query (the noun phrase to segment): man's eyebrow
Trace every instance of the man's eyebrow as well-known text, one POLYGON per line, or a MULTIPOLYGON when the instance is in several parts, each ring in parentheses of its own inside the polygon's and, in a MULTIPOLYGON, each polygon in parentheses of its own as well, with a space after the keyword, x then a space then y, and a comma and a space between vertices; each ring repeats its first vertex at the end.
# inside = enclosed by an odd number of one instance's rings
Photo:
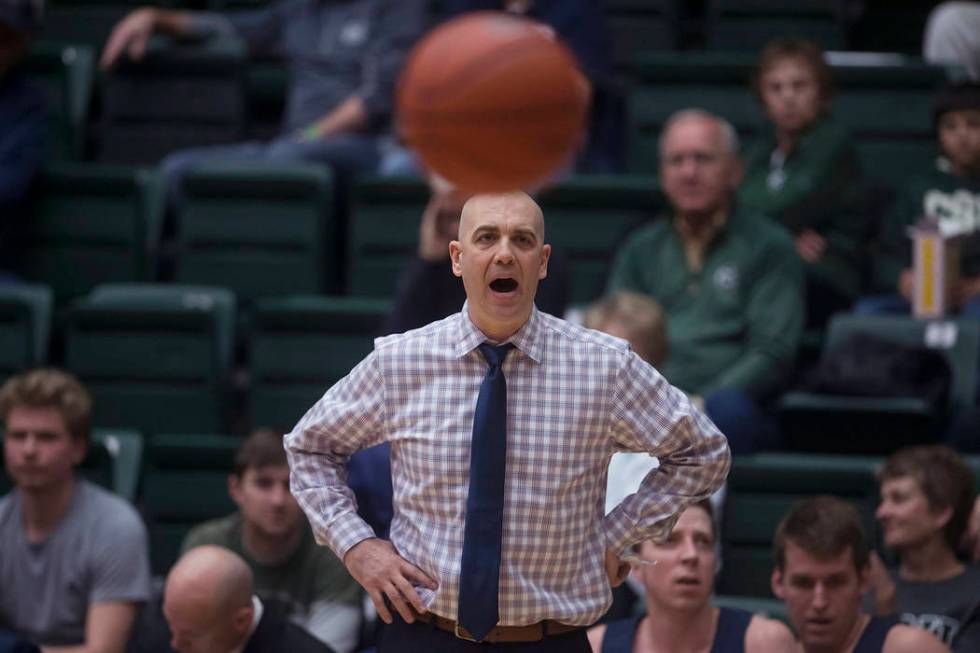
POLYGON ((487 231, 498 232, 500 228, 496 225, 488 224, 482 224, 484 225, 479 225, 474 228, 473 232, 474 234, 483 231, 487 231))

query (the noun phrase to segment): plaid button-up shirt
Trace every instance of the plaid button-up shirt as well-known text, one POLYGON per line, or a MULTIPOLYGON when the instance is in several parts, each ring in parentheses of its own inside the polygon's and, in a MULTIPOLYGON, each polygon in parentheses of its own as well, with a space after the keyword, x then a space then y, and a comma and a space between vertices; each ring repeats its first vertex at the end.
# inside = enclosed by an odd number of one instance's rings
MULTIPOLYGON (((710 495, 726 479, 730 458, 726 439, 689 399, 631 351, 625 342, 534 310, 528 322, 508 341, 515 345, 503 365, 507 386, 507 460, 499 604, 501 625, 526 625, 548 618, 575 625, 593 624, 607 609, 612 598, 604 567, 604 551, 609 545, 619 552, 641 540, 666 536, 685 505, 710 495), (646 452, 659 458, 660 466, 609 515, 603 515, 607 464, 615 451, 646 452)), ((377 339, 375 350, 323 396, 286 437, 292 491, 309 518, 319 542, 328 544, 340 558, 355 544, 375 534, 357 514, 352 492, 346 486, 345 462, 353 452, 383 441, 390 441, 395 511, 389 538, 399 553, 439 583, 437 590, 417 589, 431 612, 455 620, 468 486, 471 433, 476 401, 488 365, 476 347, 488 338, 471 323, 465 305, 462 312, 417 330, 377 339)))

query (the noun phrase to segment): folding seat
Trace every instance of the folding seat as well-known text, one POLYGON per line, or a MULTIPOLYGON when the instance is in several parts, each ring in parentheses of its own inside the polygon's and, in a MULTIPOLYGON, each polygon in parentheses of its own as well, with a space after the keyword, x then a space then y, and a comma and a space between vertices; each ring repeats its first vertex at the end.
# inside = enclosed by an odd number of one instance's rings
POLYGON ((148 435, 162 432, 226 432, 231 411, 230 382, 235 323, 235 301, 230 291, 215 288, 143 284, 113 284, 98 287, 87 297, 75 303, 67 314, 65 366, 80 377, 94 395, 94 423, 101 427, 134 428, 148 435))
POLYGON ((772 543, 777 524, 796 501, 820 494, 831 494, 852 502, 858 510, 870 541, 874 541, 876 531, 874 517, 878 494, 875 474, 880 458, 803 454, 759 454, 750 456, 735 457, 729 477, 721 527, 722 567, 716 590, 720 595, 771 597, 772 543))
POLYGON ((48 357, 53 302, 51 290, 47 286, 35 284, 0 284, 0 384, 15 373, 46 364, 48 357))
POLYGON ((151 174, 136 169, 65 163, 53 166, 43 173, 39 182, 39 196, 28 223, 24 256, 25 274, 29 279, 50 285, 59 304, 88 292, 97 284, 148 280, 153 277, 161 231, 162 217, 149 199, 154 191, 151 174))
POLYGON ((330 386, 345 375, 373 349, 373 341, 390 309, 388 301, 369 298, 343 297, 297 297, 258 301, 252 312, 249 339, 251 387, 249 393, 250 421, 253 427, 266 426, 283 431, 289 430, 330 386))
POLYGON ((228 494, 227 479, 233 468, 235 452, 241 443, 240 439, 231 435, 191 434, 157 434, 147 440, 139 504, 146 520, 149 534, 151 567, 154 575, 165 575, 179 555, 181 543, 189 530, 203 521, 224 516, 237 509, 228 494))
POLYGON ((617 246, 638 226, 656 217, 663 204, 656 178, 647 176, 592 176, 586 177, 572 177, 542 191, 538 199, 547 220, 546 240, 564 251, 570 263, 571 281, 571 302, 584 303, 594 299, 602 294, 609 266, 615 254, 617 246))
POLYGON ((847 26, 843 4, 840 0, 798 0, 794 2, 784 2, 776 0, 712 0, 707 7, 706 47, 713 50, 728 51, 736 50, 759 51, 771 38, 789 35, 803 37, 816 42, 825 50, 840 50, 845 48, 847 26))
POLYGON ((183 183, 179 205, 174 210, 176 228, 175 279, 180 283, 224 286, 234 291, 240 300, 248 302, 259 297, 289 294, 322 293, 336 289, 341 266, 334 207, 333 181, 330 171, 322 166, 295 164, 288 165, 208 164, 189 174, 183 183))
POLYGON ((347 231, 347 247, 348 268, 347 286, 350 295, 392 298, 397 285, 398 275, 410 259, 416 255, 419 225, 425 207, 429 199, 429 189, 423 181, 415 179, 392 179, 366 178, 355 183, 352 193, 347 231))
POLYGON ((34 43, 24 64, 24 69, 30 80, 44 92, 47 101, 48 121, 47 155, 52 159, 71 160, 81 160, 85 154, 88 124, 95 79, 95 52, 92 48, 81 45, 67 45, 40 41, 34 43))
POLYGON ((929 321, 900 316, 863 316, 844 314, 833 317, 830 324, 822 356, 853 334, 862 333, 872 334, 882 339, 913 347, 928 347, 938 350, 948 362, 952 375, 947 404, 936 406, 925 397, 875 397, 845 396, 792 391, 782 397, 779 408, 781 428, 789 445, 797 450, 845 453, 887 454, 903 446, 935 441, 940 438, 949 414, 956 409, 970 405, 975 399, 980 338, 980 325, 971 320, 929 321))

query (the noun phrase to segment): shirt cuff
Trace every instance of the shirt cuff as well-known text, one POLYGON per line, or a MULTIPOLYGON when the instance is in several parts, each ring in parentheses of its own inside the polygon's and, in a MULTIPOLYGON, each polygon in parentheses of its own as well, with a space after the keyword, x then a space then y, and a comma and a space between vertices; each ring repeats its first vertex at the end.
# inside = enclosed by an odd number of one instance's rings
POLYGON ((347 553, 353 546, 366 539, 377 537, 372 528, 361 518, 355 513, 348 513, 334 522, 326 534, 325 538, 317 537, 318 542, 327 544, 342 562, 347 553))

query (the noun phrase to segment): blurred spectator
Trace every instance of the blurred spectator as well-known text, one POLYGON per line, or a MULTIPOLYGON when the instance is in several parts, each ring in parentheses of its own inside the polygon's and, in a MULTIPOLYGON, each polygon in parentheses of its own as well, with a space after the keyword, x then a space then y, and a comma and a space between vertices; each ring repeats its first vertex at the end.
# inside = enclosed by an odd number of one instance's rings
POLYGON ((43 94, 26 81, 19 65, 27 53, 33 36, 39 25, 38 6, 30 0, 3 0, 0 4, 0 282, 13 279, 18 265, 17 256, 21 230, 26 217, 25 204, 32 182, 41 166, 46 125, 43 94))
POLYGON ((281 435, 270 430, 261 429, 252 433, 243 443, 236 455, 235 467, 228 480, 229 493, 240 510, 236 513, 195 527, 186 537, 182 548, 184 552, 202 545, 220 546, 232 551, 247 563, 253 575, 256 594, 265 600, 275 600, 285 605, 291 620, 340 653, 347 653, 356 647, 361 625, 361 590, 331 550, 316 544, 309 525, 289 490, 289 472, 281 435))
POLYGON ((861 606, 861 595, 868 589, 870 572, 869 551, 857 512, 851 504, 833 497, 819 496, 797 503, 779 524, 774 539, 774 569, 772 575, 772 590, 786 605, 790 622, 796 632, 803 653, 941 653, 950 651, 939 640, 919 629, 902 624, 896 616, 880 617, 868 615, 861 606))
POLYGON ((123 650, 138 608, 150 595, 150 576, 146 530, 137 513, 127 502, 76 476, 73 469, 84 459, 89 444, 91 423, 91 396, 76 379, 61 371, 42 368, 13 377, 0 390, 0 414, 6 427, 3 440, 5 465, 16 489, 0 500, 0 624, 44 647, 46 651, 62 651, 60 647, 79 646, 81 650, 119 653, 123 650))
POLYGON ((703 400, 708 414, 726 436, 734 454, 779 446, 776 418, 763 405, 779 387, 791 369, 803 323, 803 270, 787 232, 769 219, 733 206, 734 193, 741 178, 737 137, 730 123, 700 110, 686 110, 673 115, 665 125, 660 144, 660 180, 673 214, 644 228, 627 241, 615 257, 609 290, 632 290, 652 296, 667 314, 669 355, 660 369, 669 382, 703 400))
POLYGON ((600 299, 589 307, 584 316, 584 326, 627 340, 634 351, 647 362, 658 368, 668 355, 666 320, 663 310, 655 300, 648 296, 633 292, 619 291, 600 299))
POLYGON ((291 622, 278 604, 261 600, 253 594, 253 578, 248 565, 235 554, 222 547, 202 546, 182 555, 167 577, 162 608, 156 603, 144 616, 129 648, 130 653, 259 653, 331 653, 331 649, 291 622))
POLYGON ((951 448, 940 445, 908 447, 890 456, 879 474, 881 502, 876 515, 882 529, 884 545, 898 556, 900 566, 893 570, 886 569, 878 557, 872 554, 872 586, 877 614, 897 614, 904 623, 924 629, 937 637, 956 653, 980 652, 980 568, 965 565, 957 559, 956 550, 966 533, 976 495, 974 474, 951 448))
POLYGON ((860 244, 865 228, 860 208, 859 165, 852 137, 829 113, 833 92, 832 73, 817 45, 803 39, 781 38, 767 44, 760 56, 751 85, 773 128, 746 154, 746 172, 738 194, 740 206, 771 216, 782 224, 793 234, 796 250, 803 261, 806 272, 807 324, 822 327, 833 312, 848 308, 858 295, 860 283, 860 244))
MULTIPOLYGON (((418 255, 401 274, 393 308, 384 328, 385 333, 399 333, 420 327, 458 312, 463 306, 465 295, 462 281, 452 273, 449 255, 449 243, 457 238, 460 215, 467 196, 452 188, 439 178, 433 178, 431 197, 420 222, 418 255)), ((560 248, 553 248, 548 267, 548 276, 541 281, 534 301, 539 310, 560 317, 564 314, 568 299, 568 274, 566 258, 560 248)))
POLYGON ((908 313, 913 295, 912 244, 907 229, 923 218, 936 222, 945 236, 961 236, 960 251, 960 278, 952 297, 953 303, 963 315, 980 318, 980 83, 961 83, 946 86, 937 94, 934 110, 934 119, 941 156, 935 168, 915 178, 905 186, 891 214, 884 225, 880 239, 880 251, 875 264, 875 283, 877 290, 892 294, 862 299, 854 309, 861 313, 908 313))
POLYGON ((955 1, 941 3, 932 10, 926 24, 923 46, 923 56, 928 62, 938 64, 957 64, 963 66, 971 79, 980 81, 980 2, 955 1))
POLYGON ((444 0, 445 13, 449 16, 479 10, 502 10, 528 17, 548 26, 573 53, 578 63, 591 85, 592 95, 588 140, 578 159, 578 170, 589 173, 611 173, 621 171, 623 162, 624 136, 622 126, 625 120, 625 102, 611 81, 611 68, 608 57, 609 43, 602 3, 598 0, 444 0))
POLYGON ((349 0, 341 2, 321 2, 317 0, 279 0, 265 8, 229 14, 144 8, 134 11, 116 25, 105 46, 101 60, 102 67, 109 68, 125 53, 136 61, 144 55, 149 37, 156 31, 184 38, 201 38, 218 35, 233 35, 242 38, 253 55, 283 56, 291 75, 282 134, 271 142, 197 148, 171 154, 161 163, 172 189, 190 168, 206 160, 310 161, 325 163, 342 172, 374 172, 379 161, 379 136, 386 131, 392 110, 393 88, 406 53, 425 27, 427 8, 426 0, 349 0))
POLYGON ((645 590, 646 614, 612 622, 592 628, 588 634, 594 653, 642 653, 665 650, 688 651, 742 651, 746 653, 790 653, 797 650, 793 635, 783 623, 739 609, 713 607, 710 602, 713 592, 716 569, 716 534, 709 500, 703 500, 684 510, 665 542, 658 543, 648 540, 635 546, 637 559, 631 573, 640 579, 645 590))

